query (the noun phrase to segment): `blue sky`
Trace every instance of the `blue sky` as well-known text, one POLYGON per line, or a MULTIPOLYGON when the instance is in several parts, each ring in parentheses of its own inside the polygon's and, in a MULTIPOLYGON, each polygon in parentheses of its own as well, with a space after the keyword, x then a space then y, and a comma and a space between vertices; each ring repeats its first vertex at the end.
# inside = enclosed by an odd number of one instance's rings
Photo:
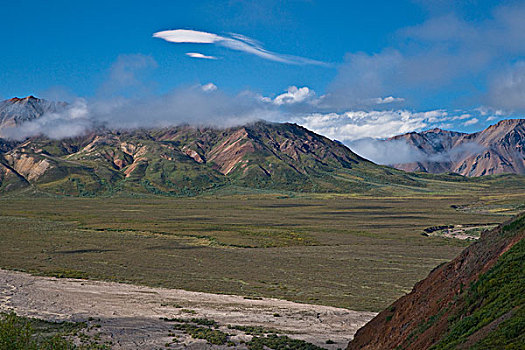
MULTIPOLYGON (((14 1, 2 4, 3 19, 0 23, 2 48, 0 63, 0 98, 33 95, 72 101, 79 97, 93 106, 109 98, 122 98, 132 101, 148 98, 157 101, 170 101, 166 108, 185 110, 189 119, 200 119, 204 113, 213 114, 229 103, 228 113, 242 121, 255 117, 283 121, 295 121, 331 137, 349 141, 361 137, 386 137, 397 133, 437 126, 464 131, 478 130, 500 119, 520 115, 525 107, 525 1, 459 1, 437 0, 389 1, 321 1, 317 0, 273 1, 54 1, 14 1), (213 35, 218 39, 211 43, 192 43, 181 39, 181 32, 153 37, 154 33, 171 30, 191 30, 194 36, 213 35), (207 98, 181 96, 183 90, 196 91, 196 86, 214 86, 205 93, 221 95, 207 98), (172 102, 193 99, 209 106, 194 113, 191 107, 172 102)), ((204 120, 210 124, 213 118, 208 115, 204 120)))
POLYGON ((178 84, 212 81, 224 88, 233 91, 248 88, 267 94, 276 93, 291 85, 309 85, 321 91, 337 74, 336 68, 328 68, 283 65, 247 55, 234 54, 223 49, 198 45, 172 45, 152 38, 153 33, 162 30, 184 28, 222 34, 234 32, 245 35, 263 43, 268 50, 307 57, 336 64, 342 63, 346 53, 359 51, 376 52, 386 45, 393 32, 403 26, 417 23, 424 16, 420 7, 410 2, 395 5, 388 1, 371 1, 349 6, 346 1, 323 2, 317 1, 191 1, 45 1, 24 1, 23 11, 18 3, 3 4, 4 12, 9 14, 0 25, 5 50, 0 66, 4 75, 0 87, 1 94, 5 97, 43 91, 54 85, 68 87, 79 95, 92 95, 105 76, 105 72, 120 54, 138 54, 151 55, 160 64, 154 75, 161 91, 169 90, 178 84), (190 59, 183 54, 189 51, 202 51, 222 58, 214 62, 190 59), (404 15, 392 18, 392 12, 404 15))

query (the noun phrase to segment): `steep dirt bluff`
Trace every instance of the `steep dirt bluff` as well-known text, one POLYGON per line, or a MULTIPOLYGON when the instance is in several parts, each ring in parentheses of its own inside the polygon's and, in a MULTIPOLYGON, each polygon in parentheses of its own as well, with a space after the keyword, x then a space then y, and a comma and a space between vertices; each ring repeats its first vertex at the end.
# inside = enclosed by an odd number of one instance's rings
POLYGON ((398 300, 359 330, 347 349, 351 350, 362 349, 372 350, 403 349, 521 349, 525 341, 525 239, 525 213, 513 220, 483 234, 480 240, 467 248, 454 260, 433 270, 427 278, 415 285, 412 292, 398 300))
POLYGON ((419 161, 391 165, 395 168, 406 171, 418 171, 434 173, 452 172, 467 176, 478 176, 507 173, 525 174, 525 119, 511 119, 502 121, 477 133, 469 134, 455 132, 438 129, 434 129, 418 133, 414 132, 394 137, 384 142, 403 141, 420 152, 421 156, 419 161))

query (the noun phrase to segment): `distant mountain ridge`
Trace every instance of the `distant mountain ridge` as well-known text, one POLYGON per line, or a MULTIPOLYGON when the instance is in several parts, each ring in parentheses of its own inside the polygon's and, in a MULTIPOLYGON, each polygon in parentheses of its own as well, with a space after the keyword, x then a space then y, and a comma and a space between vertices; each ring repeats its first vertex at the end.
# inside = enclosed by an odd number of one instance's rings
POLYGON ((67 104, 63 102, 54 102, 37 98, 33 96, 28 96, 24 98, 19 98, 15 97, 8 100, 0 101, 0 129, 22 124, 23 123, 40 117, 44 114, 50 112, 56 112, 64 108, 67 104))
POLYGON ((393 137, 385 141, 386 143, 403 141, 422 154, 421 159, 407 163, 390 164, 395 168, 411 172, 417 171, 435 173, 452 172, 467 176, 479 176, 506 173, 525 174, 525 119, 508 119, 499 122, 479 132, 470 134, 434 129, 418 133, 413 132, 393 137))

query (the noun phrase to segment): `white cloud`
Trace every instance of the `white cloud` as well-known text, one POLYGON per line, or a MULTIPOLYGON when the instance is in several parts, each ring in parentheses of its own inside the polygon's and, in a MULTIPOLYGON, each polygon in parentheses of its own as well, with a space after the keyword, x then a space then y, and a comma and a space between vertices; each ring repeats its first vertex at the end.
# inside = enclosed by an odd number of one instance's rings
MULTIPOLYGON (((403 96, 409 101, 417 101, 419 105, 431 106, 437 93, 446 93, 450 100, 482 102, 487 105, 504 109, 525 110, 525 70, 516 65, 512 72, 506 74, 502 69, 506 63, 515 62, 525 56, 525 0, 497 3, 493 1, 492 11, 480 19, 455 13, 454 6, 446 6, 447 12, 438 16, 432 15, 424 22, 415 26, 401 29, 393 36, 392 45, 374 53, 354 52, 347 54, 345 61, 339 68, 339 73, 327 89, 328 98, 325 103, 343 110, 348 108, 357 109, 375 108, 362 103, 378 96, 403 96), (481 89, 472 89, 473 81, 480 82, 481 89), (500 75, 490 83, 490 74, 500 75), (486 81, 488 85, 488 94, 483 93, 486 81)), ((437 0, 433 1, 417 0, 426 3, 468 3, 459 1, 437 0)))
POLYGON ((480 116, 488 116, 486 115, 490 114, 491 109, 485 106, 481 106, 474 109, 474 110, 480 114, 480 116))
POLYGON ((327 66, 327 64, 323 62, 306 58, 272 52, 265 49, 256 41, 242 35, 233 33, 228 36, 222 36, 212 33, 190 30, 177 29, 157 32, 153 34, 153 37, 162 39, 169 42, 178 43, 214 44, 234 50, 252 54, 267 60, 290 64, 306 64, 327 66))
POLYGON ((381 98, 382 97, 375 98, 371 100, 372 102, 379 105, 382 104, 388 104, 398 102, 403 102, 406 100, 403 98, 398 98, 391 96, 387 96, 389 97, 381 98))
POLYGON ((218 89, 216 85, 212 83, 210 83, 203 85, 201 88, 203 91, 208 92, 216 91, 218 89))
POLYGON ((444 143, 444 149, 437 152, 433 150, 427 153, 424 148, 420 149, 413 145, 402 139, 392 139, 384 140, 367 138, 347 143, 354 152, 361 156, 378 164, 388 165, 428 161, 433 162, 451 162, 463 157, 481 152, 485 148, 477 143, 469 142, 465 142, 451 148, 444 143))
POLYGON ((479 119, 475 118, 471 118, 473 119, 470 119, 463 123, 464 126, 468 126, 476 124, 479 122, 479 119))
POLYGON ((158 66, 153 57, 140 54, 121 54, 111 66, 109 70, 109 75, 106 81, 100 86, 98 93, 105 96, 116 95, 129 94, 136 95, 145 94, 148 88, 145 84, 145 75, 158 66))
POLYGON ((191 52, 187 52, 186 55, 192 58, 208 59, 215 60, 218 58, 214 56, 205 55, 201 53, 191 52))
POLYGON ((423 112, 413 112, 406 110, 397 110, 383 111, 374 110, 370 111, 350 111, 343 113, 330 113, 326 114, 316 113, 298 118, 294 121, 316 132, 345 143, 355 152, 365 158, 380 164, 390 164, 410 162, 428 159, 428 156, 416 148, 408 144, 403 140, 396 140, 386 142, 382 139, 414 131, 422 131, 443 123, 451 118, 446 110, 434 110, 423 112))
POLYGON ((391 81, 399 81, 403 78, 400 72, 400 67, 404 59, 403 55, 397 50, 387 49, 380 53, 371 55, 362 52, 346 55, 344 64, 339 67, 339 71, 336 78, 328 85, 326 99, 322 102, 329 108, 336 108, 340 109, 355 108, 367 108, 378 103, 377 97, 382 96, 389 95, 396 91, 392 87, 391 81))
MULTIPOLYGON (((467 113, 463 110, 458 110, 451 112, 441 109, 419 112, 407 110, 358 110, 339 113, 310 113, 289 117, 295 122, 309 129, 333 139, 348 143, 367 138, 381 139, 412 132, 417 132, 434 128, 453 129, 461 125, 465 127, 479 124, 485 110, 481 107, 472 110, 467 113), (461 124, 457 124, 459 120, 461 124)), ((503 113, 501 116, 495 113, 502 113, 502 111, 492 111, 490 116, 485 120, 489 121, 503 118, 503 113)))
MULTIPOLYGON (((473 116, 469 113, 465 113, 461 110, 456 110, 453 112, 460 113, 462 114, 451 116, 448 120, 454 121, 461 120, 465 120, 470 118, 473 116)), ((476 110, 477 112, 481 114, 483 112, 476 110)))
POLYGON ((185 30, 179 29, 177 30, 170 30, 157 32, 153 34, 153 37, 160 38, 170 42, 179 43, 215 43, 219 41, 224 40, 222 37, 212 33, 190 30, 185 30))
POLYGON ((364 158, 372 161, 378 164, 389 165, 415 162, 423 160, 427 158, 423 152, 403 140, 390 140, 388 141, 368 138, 354 141, 348 143, 349 148, 354 152, 364 158))
POLYGON ((478 113, 478 118, 485 117, 486 117, 486 121, 492 121, 504 116, 509 116, 510 113, 500 109, 496 109, 489 107, 485 106, 476 107, 473 111, 478 113))
POLYGON ((308 100, 312 100, 315 96, 315 92, 307 87, 303 87, 299 88, 295 86, 290 86, 285 93, 278 95, 273 101, 273 103, 280 106, 281 105, 294 104, 304 102, 308 100))
POLYGON ((488 97, 493 106, 509 109, 525 110, 525 60, 517 63, 506 71, 493 78, 490 84, 488 97))
POLYGON ((389 137, 409 132, 422 130, 430 125, 443 119, 449 114, 443 110, 436 110, 424 112, 412 112, 405 110, 399 110, 397 111, 350 111, 343 113, 330 113, 326 114, 316 113, 303 116, 294 119, 294 121, 314 131, 324 135, 330 138, 339 140, 344 142, 357 140, 364 138, 382 138, 389 137))

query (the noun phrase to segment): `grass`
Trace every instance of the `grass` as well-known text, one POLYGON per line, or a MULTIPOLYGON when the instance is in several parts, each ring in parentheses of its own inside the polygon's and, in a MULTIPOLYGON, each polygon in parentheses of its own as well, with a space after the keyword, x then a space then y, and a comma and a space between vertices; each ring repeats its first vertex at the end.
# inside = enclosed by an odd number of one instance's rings
MULTIPOLYGON (((495 266, 485 273, 459 297, 464 303, 463 308, 449 319, 449 330, 438 344, 432 348, 436 350, 455 349, 468 340, 471 336, 487 327, 493 330, 486 330, 489 336, 481 337, 481 341, 472 344, 469 348, 474 349, 522 349, 525 342, 525 312, 523 308, 525 304, 525 286, 523 282, 525 278, 525 240, 522 239, 507 252, 501 256, 495 266)), ((516 230, 519 225, 522 229, 525 222, 525 216, 522 219, 514 222, 503 231, 516 230)))
POLYGON ((228 328, 241 331, 248 335, 259 336, 270 334, 275 334, 280 333, 280 331, 272 328, 268 328, 259 326, 248 326, 228 325, 228 328))
POLYGON ((19 316, 14 313, 2 313, 0 316, 0 349, 11 350, 70 350, 77 349, 81 350, 110 349, 105 345, 90 341, 85 339, 87 337, 78 337, 80 332, 86 327, 86 323, 58 322, 50 322, 32 318, 28 318, 19 316), (71 339, 75 337, 85 340, 80 345, 76 345, 71 339))
POLYGON ((452 258, 469 243, 453 239, 420 236, 426 227, 454 224, 484 224, 505 221, 507 212, 479 212, 488 205, 512 208, 525 202, 525 195, 517 196, 511 188, 507 192, 476 194, 469 196, 434 195, 423 197, 390 197, 380 198, 327 194, 320 195, 246 194, 183 198, 64 198, 0 199, 0 267, 49 276, 97 279, 206 292, 236 294, 254 298, 273 297, 300 302, 323 304, 362 310, 379 311, 408 291, 434 267, 452 258))
POLYGON ((250 341, 246 343, 248 349, 253 350, 277 349, 304 350, 321 350, 322 348, 310 343, 301 340, 295 339, 290 338, 286 336, 280 336, 275 334, 271 334, 266 336, 254 336, 250 341))
MULTIPOLYGON (((260 350, 269 349, 312 350, 323 349, 315 345, 302 340, 293 339, 285 335, 279 335, 277 330, 258 327, 233 325, 228 325, 227 329, 237 331, 252 336, 248 342, 244 343, 247 348, 251 350, 260 350)), ((209 344, 235 346, 239 344, 233 340, 235 335, 230 333, 224 332, 219 329, 219 325, 216 321, 204 318, 194 318, 190 319, 174 318, 172 319, 163 319, 168 322, 175 322, 174 329, 190 336, 195 339, 203 339, 209 344)))
POLYGON ((195 339, 204 339, 207 343, 217 345, 223 345, 227 343, 229 338, 228 334, 217 329, 214 329, 189 323, 183 323, 181 324, 176 324, 173 329, 177 330, 182 331, 190 336, 195 339))
POLYGON ((167 322, 188 323, 192 323, 196 325, 202 326, 206 326, 215 328, 218 327, 218 323, 215 321, 210 319, 204 318, 194 318, 190 319, 178 318, 165 318, 163 319, 167 322))

